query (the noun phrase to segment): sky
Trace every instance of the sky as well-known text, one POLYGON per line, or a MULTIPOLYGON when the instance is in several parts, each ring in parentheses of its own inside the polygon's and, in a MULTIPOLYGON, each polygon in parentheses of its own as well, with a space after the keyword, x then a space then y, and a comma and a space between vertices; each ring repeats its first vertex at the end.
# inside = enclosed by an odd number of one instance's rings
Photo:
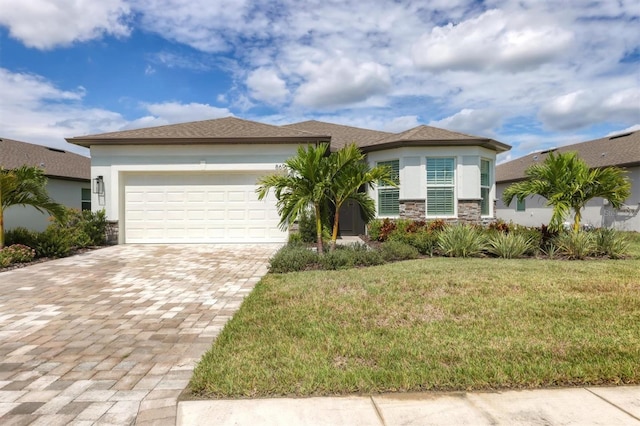
POLYGON ((313 119, 397 133, 422 124, 495 139, 513 146, 512 150, 498 157, 501 162, 537 151, 640 128, 640 2, 636 0, 366 0, 0 0, 0 136, 86 154, 89 150, 66 143, 64 138, 120 130, 232 116, 278 125, 313 119))

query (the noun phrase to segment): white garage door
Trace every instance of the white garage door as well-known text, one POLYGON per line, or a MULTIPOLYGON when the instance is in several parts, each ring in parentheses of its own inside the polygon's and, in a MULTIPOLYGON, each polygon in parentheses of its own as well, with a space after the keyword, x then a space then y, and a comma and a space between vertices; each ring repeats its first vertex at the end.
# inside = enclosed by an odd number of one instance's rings
POLYGON ((124 225, 125 243, 205 243, 228 242, 284 242, 287 234, 278 228, 279 217, 275 205, 275 198, 271 192, 266 200, 259 201, 255 192, 257 179, 265 173, 143 173, 126 175, 124 181, 124 225))

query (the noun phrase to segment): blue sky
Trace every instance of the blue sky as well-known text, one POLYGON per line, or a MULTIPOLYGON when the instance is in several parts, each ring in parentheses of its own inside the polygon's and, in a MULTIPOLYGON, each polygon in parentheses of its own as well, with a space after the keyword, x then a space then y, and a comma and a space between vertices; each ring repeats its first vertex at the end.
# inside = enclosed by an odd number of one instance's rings
POLYGON ((533 151, 596 138, 640 127, 640 7, 636 0, 553 1, 537 0, 432 0, 428 1, 372 0, 366 2, 327 0, 100 0, 0 0, 0 136, 86 153, 84 149, 66 144, 64 137, 230 116, 277 124, 313 119, 396 132, 425 124, 497 139, 513 146, 512 152, 501 155, 501 162, 533 151))

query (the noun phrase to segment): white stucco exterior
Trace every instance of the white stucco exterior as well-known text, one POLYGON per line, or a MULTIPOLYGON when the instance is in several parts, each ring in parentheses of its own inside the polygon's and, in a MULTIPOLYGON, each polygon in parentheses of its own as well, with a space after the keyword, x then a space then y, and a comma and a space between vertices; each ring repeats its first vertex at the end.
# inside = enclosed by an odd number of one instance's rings
MULTIPOLYGON (((400 185, 399 190, 399 200, 427 200, 426 158, 453 158, 455 165, 455 200, 477 200, 481 199, 480 172, 480 164, 482 159, 490 161, 490 190, 489 213, 486 217, 494 217, 493 206, 496 192, 495 177, 496 152, 479 146, 471 147, 405 147, 367 153, 367 160, 371 168, 381 161, 399 160, 400 185)), ((378 206, 378 194, 376 188, 368 191, 378 206)), ((454 218, 458 216, 457 203, 454 203, 454 215, 444 218, 454 218)))
MULTIPOLYGON (((214 185, 224 176, 245 176, 245 183, 250 180, 255 183, 255 176, 277 172, 278 166, 296 153, 298 144, 211 144, 208 145, 91 145, 92 163, 91 172, 92 180, 102 175, 104 182, 104 194, 92 194, 92 205, 95 210, 105 208, 108 220, 118 221, 119 231, 119 243, 127 242, 127 234, 125 213, 127 209, 124 190, 135 181, 131 177, 136 176, 135 182, 140 181, 140 176, 175 176, 179 178, 183 193, 191 181, 195 185, 200 177, 214 185)), ((275 202, 272 193, 264 203, 268 203, 270 214, 275 214, 275 202)), ((277 241, 286 241, 286 235, 283 231, 270 240, 277 241)), ((208 240, 204 238, 197 241, 206 242, 227 242, 223 240, 208 240)), ((250 192, 245 184, 244 189, 245 195, 250 192)), ((251 241, 248 236, 242 241, 251 241)))
MULTIPOLYGON (((57 202, 70 208, 81 209, 82 205, 82 189, 90 189, 90 182, 82 181, 48 178, 47 187, 47 191, 50 197, 57 202)), ((49 224, 49 214, 45 213, 41 213, 31 206, 10 206, 4 213, 4 217, 5 229, 9 230, 19 227, 24 227, 28 229, 40 232, 44 230, 49 224)))
MULTIPOLYGON (((633 167, 628 169, 628 176, 632 183, 632 194, 625 202, 625 206, 618 210, 614 210, 601 198, 594 199, 589 202, 582 213, 582 224, 597 227, 612 227, 619 230, 640 232, 640 167, 633 167)), ((516 211, 516 200, 514 199, 509 207, 502 202, 502 192, 511 184, 507 183, 498 183, 497 188, 498 197, 496 214, 498 218, 507 222, 511 221, 518 224, 528 226, 539 226, 543 224, 548 225, 553 210, 545 205, 547 200, 539 196, 528 197, 525 201, 525 211, 516 211)), ((572 222, 573 215, 565 220, 572 222)))

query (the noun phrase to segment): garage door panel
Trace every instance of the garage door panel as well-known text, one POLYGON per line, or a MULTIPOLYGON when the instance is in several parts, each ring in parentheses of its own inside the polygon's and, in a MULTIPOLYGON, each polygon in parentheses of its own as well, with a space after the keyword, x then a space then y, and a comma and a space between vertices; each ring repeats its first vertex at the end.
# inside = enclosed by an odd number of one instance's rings
POLYGON ((124 226, 125 242, 262 242, 284 242, 287 234, 278 229, 279 218, 275 206, 275 198, 272 193, 264 200, 258 200, 255 190, 259 173, 235 173, 231 174, 211 173, 149 173, 125 175, 123 181, 125 186, 124 197, 125 211, 124 226))

